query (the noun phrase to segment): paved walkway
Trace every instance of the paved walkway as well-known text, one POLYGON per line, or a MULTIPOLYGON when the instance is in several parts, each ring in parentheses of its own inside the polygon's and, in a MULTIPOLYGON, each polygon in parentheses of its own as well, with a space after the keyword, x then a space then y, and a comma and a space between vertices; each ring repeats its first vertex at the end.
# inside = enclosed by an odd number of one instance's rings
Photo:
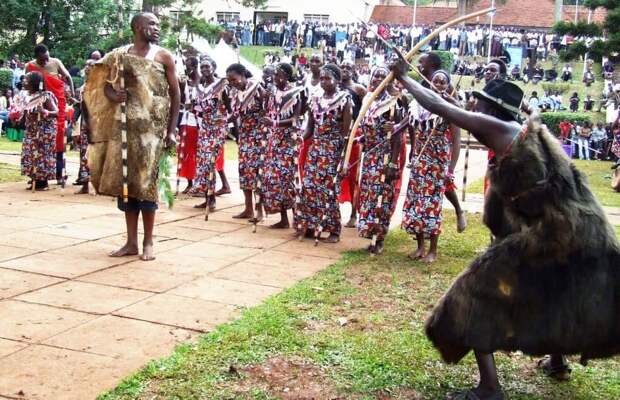
MULTIPOLYGON (((173 210, 162 209, 158 214, 155 241, 156 261, 144 263, 135 257, 111 258, 106 255, 124 243, 124 221, 112 198, 71 194, 74 187, 68 187, 62 195, 58 189, 33 194, 25 189, 25 183, 0 185, 0 347, 0 398, 19 399, 91 399, 103 391, 113 387, 124 377, 138 369, 152 359, 169 355, 175 346, 238 316, 243 308, 252 306, 326 267, 339 258, 342 251, 365 247, 367 243, 357 238, 354 229, 345 229, 341 242, 335 245, 322 244, 315 248, 312 241, 299 242, 291 237, 292 231, 273 231, 262 224, 254 235, 248 222, 231 219, 232 214, 239 212, 242 201, 240 193, 218 198, 218 210, 205 222, 202 213, 191 208, 199 199, 179 200, 173 210)), ((480 177, 484 170, 484 152, 473 152, 469 178, 473 180, 480 177)), ((226 163, 232 186, 237 187, 234 161, 226 163)), ((0 155, 0 162, 20 162, 14 155, 0 155)), ((69 173, 75 176, 75 163, 69 163, 69 173)), ((457 183, 462 180, 458 168, 457 183)))

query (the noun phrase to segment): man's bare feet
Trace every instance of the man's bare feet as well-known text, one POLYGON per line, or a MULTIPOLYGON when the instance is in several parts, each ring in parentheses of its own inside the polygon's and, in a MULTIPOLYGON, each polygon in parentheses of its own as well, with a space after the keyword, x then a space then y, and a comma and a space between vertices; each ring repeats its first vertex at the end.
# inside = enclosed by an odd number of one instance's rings
POLYGON ((126 243, 125 245, 118 250, 109 254, 110 257, 118 257, 133 256, 138 255, 139 251, 137 245, 135 244, 126 243))
POLYGON ((235 219, 249 219, 253 217, 253 212, 250 210, 245 210, 239 214, 233 216, 232 218, 235 219))
POLYGON ((431 263, 435 262, 437 258, 437 254, 434 252, 429 252, 421 261, 425 263, 431 264, 431 263))
POLYGON ((226 194, 230 194, 231 192, 230 188, 228 187, 222 187, 222 188, 218 190, 215 192, 215 196, 220 196, 226 194))
POLYGON ((153 250, 153 245, 151 244, 144 244, 143 247, 143 254, 139 258, 143 261, 150 261, 155 260, 155 258, 153 250))
POLYGON ((273 224, 268 227, 271 229, 286 229, 290 228, 290 224, 288 222, 280 221, 277 223, 273 224))
POLYGON ((466 229, 467 225, 467 220, 464 212, 460 212, 462 213, 457 214, 457 231, 458 233, 462 233, 466 229))
POLYGON ((346 228, 355 228, 356 226, 357 219, 356 216, 352 216, 348 222, 345 225, 346 228))
POLYGON ((424 248, 418 248, 418 249, 410 254, 409 255, 408 257, 413 260, 417 260, 422 258, 424 255, 424 248))

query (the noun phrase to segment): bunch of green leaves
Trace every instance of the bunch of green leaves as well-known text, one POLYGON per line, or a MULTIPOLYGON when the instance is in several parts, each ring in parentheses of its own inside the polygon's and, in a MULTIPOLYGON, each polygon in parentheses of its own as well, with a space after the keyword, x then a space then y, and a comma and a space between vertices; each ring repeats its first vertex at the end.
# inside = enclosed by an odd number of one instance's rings
POLYGON ((157 184, 159 197, 160 201, 165 202, 169 209, 173 208, 175 198, 170 181, 171 177, 171 172, 170 172, 172 165, 171 158, 172 160, 172 153, 170 149, 164 149, 158 163, 158 180, 157 184))

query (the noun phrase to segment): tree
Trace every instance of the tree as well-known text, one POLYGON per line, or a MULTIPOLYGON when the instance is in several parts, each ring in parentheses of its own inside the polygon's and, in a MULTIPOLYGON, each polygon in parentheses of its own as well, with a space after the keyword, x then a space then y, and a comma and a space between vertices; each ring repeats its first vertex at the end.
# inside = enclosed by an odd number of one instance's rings
POLYGON ((69 65, 84 59, 88 51, 98 47, 105 39, 119 31, 122 15, 128 15, 129 9, 123 9, 120 14, 118 4, 113 0, 5 0, 3 4, 3 11, 0 15, 0 53, 7 55, 18 54, 23 58, 28 59, 32 57, 33 47, 38 43, 43 43, 53 50, 53 55, 62 59, 69 65))
POLYGON ((249 8, 260 9, 266 7, 268 0, 234 0, 238 3, 244 6, 249 8))
POLYGON ((584 22, 580 21, 576 23, 559 21, 555 24, 553 30, 560 35, 569 34, 576 36, 586 36, 601 37, 605 32, 606 40, 595 39, 588 47, 584 41, 575 41, 567 50, 562 52, 561 57, 566 60, 575 59, 587 53, 589 57, 596 60, 600 60, 604 56, 609 56, 617 52, 620 47, 620 0, 585 0, 584 5, 588 8, 593 11, 600 7, 607 9, 607 15, 605 21, 601 24, 584 22))

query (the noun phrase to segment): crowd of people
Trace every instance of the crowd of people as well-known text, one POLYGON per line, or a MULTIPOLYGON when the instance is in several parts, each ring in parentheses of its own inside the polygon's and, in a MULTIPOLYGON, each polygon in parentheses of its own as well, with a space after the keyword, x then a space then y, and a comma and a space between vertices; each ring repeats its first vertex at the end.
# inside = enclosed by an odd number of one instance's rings
MULTIPOLYGON (((473 350, 481 377, 478 387, 452 395, 452 399, 504 399, 492 352, 519 350, 531 355, 552 354, 538 364, 546 374, 559 380, 569 379, 571 370, 563 354, 581 354, 582 361, 617 354, 620 327, 617 323, 620 247, 600 205, 560 148, 560 144, 537 119, 519 87, 508 80, 506 63, 494 58, 483 68, 484 89, 459 92, 436 52, 422 54, 416 68, 423 81, 422 85, 409 77, 409 64, 394 59, 373 67, 363 85, 358 81, 354 58, 328 63, 320 52, 309 57, 307 71, 284 62, 266 66, 261 77, 254 77, 241 63, 227 65, 225 77, 215 75, 217 61, 193 51, 186 52, 182 71, 178 71, 171 53, 157 45, 160 23, 154 14, 140 13, 132 18, 133 43, 104 54, 91 52, 80 102, 83 173, 99 193, 115 196, 127 222, 127 242, 112 257, 134 256, 139 253, 137 222, 141 213, 145 228, 141 260, 154 260, 153 233, 158 200, 159 161, 166 147, 177 146, 178 177, 187 180, 186 194, 204 198, 205 220, 217 209, 216 197, 233 190, 223 173, 224 140, 233 134, 238 145, 239 190, 244 193, 245 209, 233 218, 247 220, 255 226, 269 213, 280 216, 271 229, 293 229, 294 236, 332 243, 339 241, 343 227, 357 228, 359 235, 370 240, 369 254, 381 254, 397 201, 406 164, 410 169, 401 225, 417 242, 409 258, 432 264, 438 257, 438 240, 443 229, 443 196, 454 204, 459 232, 467 225, 455 192, 454 170, 460 151, 460 129, 466 130, 490 150, 484 221, 493 234, 493 243, 457 279, 432 312, 426 324, 426 334, 447 362, 457 362, 473 350), (348 223, 343 224, 339 202, 350 201, 354 208, 348 223), (397 80, 377 90, 391 71, 397 80), (216 192, 217 171, 223 184, 216 192)), ((48 180, 65 178, 57 175, 59 137, 64 139, 66 99, 76 94, 65 67, 42 46, 37 46, 22 83, 23 99, 11 106, 8 118, 25 122, 26 131, 22 153, 22 173, 31 178, 30 190, 46 190, 48 180)), ((620 157, 620 121, 615 116, 612 152, 620 157)))

